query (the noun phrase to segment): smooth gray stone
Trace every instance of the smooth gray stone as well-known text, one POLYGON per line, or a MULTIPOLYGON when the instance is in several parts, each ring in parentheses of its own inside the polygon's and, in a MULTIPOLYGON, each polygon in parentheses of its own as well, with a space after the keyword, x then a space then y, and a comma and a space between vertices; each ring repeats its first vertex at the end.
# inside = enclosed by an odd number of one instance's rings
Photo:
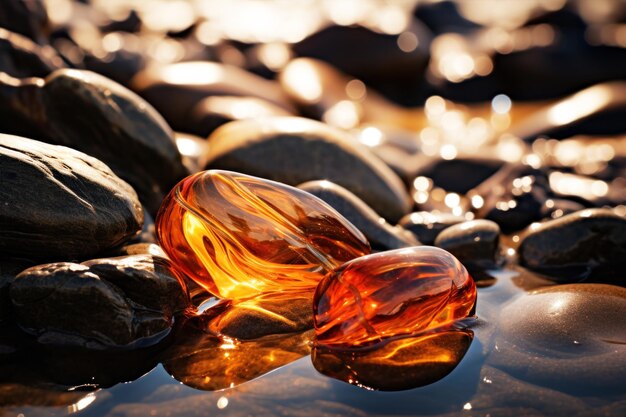
POLYGON ((595 395, 599 392, 605 394, 626 392, 626 385, 616 381, 624 381, 623 370, 626 366, 626 289, 612 285, 598 284, 570 284, 543 288, 532 293, 521 296, 503 308, 500 317, 499 329, 495 341, 498 348, 491 353, 488 363, 509 373, 516 378, 535 384, 577 395, 595 395))
POLYGON ((458 258, 461 262, 466 264, 486 267, 495 265, 497 253, 499 245, 500 229, 497 223, 489 220, 474 220, 457 224, 449 227, 442 231, 437 237, 434 245, 448 251, 458 258))
POLYGON ((626 249, 626 217, 619 215, 612 209, 586 209, 532 227, 527 235, 522 240, 518 249, 521 264, 528 268, 565 281, 579 281, 590 277, 625 283, 626 249))
POLYGON ((356 195, 388 221, 395 222, 411 209, 410 199, 400 178, 380 160, 365 149, 357 148, 347 134, 322 123, 308 119, 292 117, 280 117, 230 122, 217 130, 208 138, 210 145, 204 165, 207 169, 224 169, 261 177, 295 186, 307 181, 325 179, 344 187, 356 195))
POLYGON ((17 257, 42 261, 84 259, 110 249, 127 241, 141 230, 143 219, 142 209, 135 192, 129 185, 119 178, 103 163, 83 153, 64 147, 51 145, 15 136, 0 134, 0 173, 2 184, 0 188, 0 253, 2 257, 17 257))
POLYGON ((299 188, 312 194, 326 202, 361 231, 365 236, 374 250, 389 250, 420 245, 420 243, 412 233, 399 227, 390 225, 365 203, 351 192, 340 186, 325 180, 320 181, 312 181, 300 184, 299 188))

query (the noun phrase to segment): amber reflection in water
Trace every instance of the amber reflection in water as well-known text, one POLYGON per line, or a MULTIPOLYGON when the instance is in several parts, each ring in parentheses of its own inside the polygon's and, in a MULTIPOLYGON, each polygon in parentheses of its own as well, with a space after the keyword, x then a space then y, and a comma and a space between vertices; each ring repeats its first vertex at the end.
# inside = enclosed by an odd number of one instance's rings
POLYGON ((368 389, 391 391, 412 389, 433 383, 441 379, 453 371, 463 358, 473 339, 473 332, 469 330, 446 330, 441 332, 380 343, 372 349, 360 351, 344 351, 315 346, 312 353, 313 365, 318 371, 328 376, 368 389))
POLYGON ((163 365, 167 372, 179 381, 193 388, 212 391, 235 387, 310 354, 310 341, 313 331, 262 336, 253 340, 243 341, 217 336, 209 333, 202 327, 206 324, 201 316, 185 324, 176 345, 167 353, 163 365))
POLYGON ((181 269, 207 290, 221 298, 243 299, 264 293, 286 289, 312 290, 325 273, 349 260, 370 253, 369 244, 360 232, 328 205, 310 194, 286 185, 237 173, 213 170, 198 173, 187 178, 177 185, 164 201, 157 219, 157 233, 164 250, 181 269))

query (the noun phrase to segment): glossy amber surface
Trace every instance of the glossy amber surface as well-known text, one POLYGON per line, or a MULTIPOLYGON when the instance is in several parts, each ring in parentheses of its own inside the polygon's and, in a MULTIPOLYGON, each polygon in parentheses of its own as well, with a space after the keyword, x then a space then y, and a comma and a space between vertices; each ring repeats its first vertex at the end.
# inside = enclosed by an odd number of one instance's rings
POLYGON ((304 191, 276 182, 228 171, 210 170, 195 174, 181 181, 164 200, 156 220, 158 238, 164 250, 176 265, 203 287, 218 297, 238 300, 272 292, 297 291, 313 291, 320 279, 328 272, 347 261, 370 253, 369 244, 361 232, 323 201, 304 191))
POLYGON ((317 287, 314 299, 314 322, 318 343, 325 346, 344 348, 356 348, 370 345, 395 336, 414 335, 466 317, 472 312, 476 299, 476 285, 465 268, 453 255, 441 249, 428 246, 421 246, 373 254, 350 261, 324 277, 317 287))

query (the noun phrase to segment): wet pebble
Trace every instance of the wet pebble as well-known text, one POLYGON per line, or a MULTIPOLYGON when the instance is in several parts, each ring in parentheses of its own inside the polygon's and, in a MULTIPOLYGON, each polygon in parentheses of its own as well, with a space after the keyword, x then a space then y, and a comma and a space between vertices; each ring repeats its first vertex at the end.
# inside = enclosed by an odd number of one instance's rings
POLYGON ((500 229, 497 223, 487 220, 474 220, 457 224, 449 227, 442 231, 437 237, 434 242, 435 246, 439 247, 448 251, 458 258, 461 262, 467 265, 484 266, 486 267, 495 265, 499 245, 500 229))
POLYGON ((464 222, 465 218, 461 216, 454 215, 450 213, 445 213, 421 211, 408 214, 399 221, 398 225, 413 233, 420 242, 426 245, 433 245, 440 232, 453 225, 464 222))
POLYGON ((221 169, 234 171, 282 182, 293 186, 312 180, 326 179, 348 189, 388 221, 395 222, 410 210, 411 205, 409 197, 400 178, 381 161, 368 151, 354 146, 353 140, 341 131, 312 120, 292 117, 232 122, 218 129, 209 139, 211 145, 208 151, 205 165, 206 169, 221 169))
POLYGON ((609 393, 624 392, 626 385, 615 382, 624 380, 623 370, 626 365, 626 325, 623 319, 626 315, 626 289, 610 285, 598 284, 572 284, 544 288, 520 297, 505 307, 500 315, 500 329, 495 341, 497 347, 487 362, 505 371, 517 378, 536 384, 578 395, 593 394, 598 392, 609 393))
POLYGON ((179 277, 168 260, 147 255, 99 259, 79 264, 65 262, 39 265, 21 272, 10 286, 10 295, 17 322, 24 330, 37 336, 39 342, 47 344, 80 346, 92 349, 123 348, 152 344, 167 334, 173 322, 173 316, 188 307, 187 291, 181 286, 179 277))
POLYGON ((92 157, 65 147, 51 145, 15 136, 0 135, 0 159, 2 188, 0 186, 0 222, 4 225, 0 231, 0 252, 4 256, 21 257, 36 260, 68 260, 92 256, 123 243, 138 233, 142 226, 143 218, 141 206, 133 189, 114 174, 106 165, 92 157))
POLYGON ((527 268, 549 275, 564 281, 579 281, 586 278, 613 280, 617 282, 626 282, 624 271, 626 264, 626 218, 612 209, 587 209, 531 227, 528 234, 522 239, 519 249, 520 263, 527 268))
POLYGON ((340 186, 325 180, 320 181, 312 181, 299 185, 298 188, 308 192, 325 201, 361 231, 368 240, 373 250, 390 250, 419 245, 420 243, 411 232, 399 227, 390 225, 365 203, 351 192, 340 186))

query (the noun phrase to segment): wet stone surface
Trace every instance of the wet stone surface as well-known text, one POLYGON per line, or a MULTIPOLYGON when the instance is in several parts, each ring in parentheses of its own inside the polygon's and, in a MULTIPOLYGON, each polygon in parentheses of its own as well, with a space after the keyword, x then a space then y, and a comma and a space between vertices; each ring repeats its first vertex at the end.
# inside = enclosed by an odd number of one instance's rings
POLYGON ((20 273, 11 284, 10 296, 17 322, 22 328, 35 335, 41 343, 48 344, 87 347, 92 349, 121 348, 153 343, 167 334, 172 324, 174 315, 183 311, 188 305, 186 289, 181 286, 179 278, 167 260, 147 255, 93 260, 82 264, 56 263, 35 266, 20 273))
POLYGON ((626 313, 626 289, 605 284, 571 284, 544 288, 518 298, 502 310, 500 325, 501 333, 496 342, 499 348, 490 358, 490 363, 527 381, 578 395, 584 395, 600 389, 604 392, 623 393, 626 386, 615 383, 624 379, 621 370, 626 364, 626 329, 623 318, 626 313))
POLYGON ((609 209, 586 209, 530 228, 529 232, 522 240, 519 249, 520 263, 526 267, 556 278, 560 281, 574 282, 590 278, 614 282, 624 282, 623 268, 626 263, 626 218, 609 209))
POLYGON ((63 60, 52 47, 39 45, 24 36, 11 32, 0 27, 0 71, 4 72, 13 77, 21 78, 30 77, 44 77, 56 69, 64 68, 66 66, 63 60))
POLYGON ((452 225, 439 233, 434 243, 434 245, 450 252, 462 262, 466 265, 479 266, 487 267, 496 265, 499 245, 500 229, 497 223, 487 220, 475 220, 452 225))
POLYGON ((482 200, 481 207, 476 210, 477 217, 495 221, 504 233, 510 233, 521 230, 533 222, 541 220, 543 216, 542 208, 545 202, 550 196, 548 180, 546 175, 543 171, 520 165, 506 165, 470 192, 470 196, 480 196, 482 200))

